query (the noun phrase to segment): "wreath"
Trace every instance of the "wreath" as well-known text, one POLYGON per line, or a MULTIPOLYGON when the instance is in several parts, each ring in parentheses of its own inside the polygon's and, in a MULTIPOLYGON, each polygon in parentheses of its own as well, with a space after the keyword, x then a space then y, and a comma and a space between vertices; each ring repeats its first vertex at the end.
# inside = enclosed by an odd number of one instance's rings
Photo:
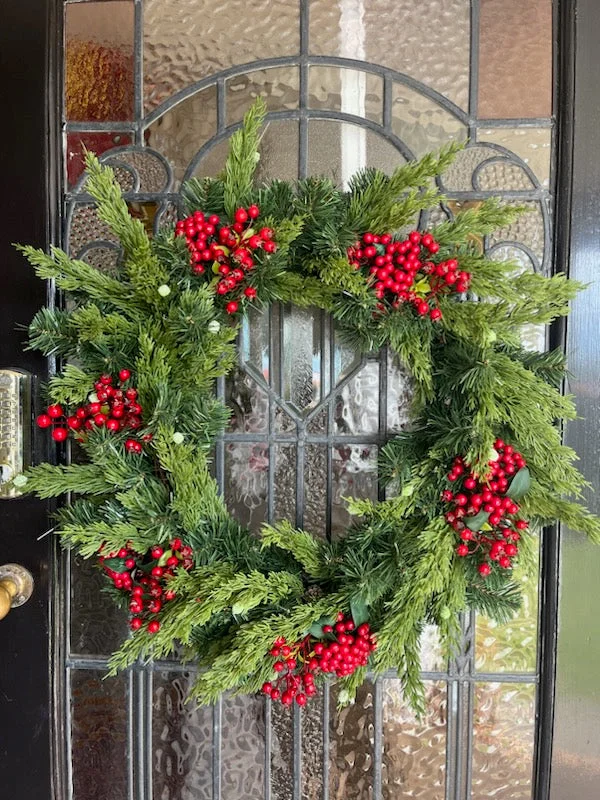
POLYGON ((322 177, 254 184, 265 105, 257 100, 232 138, 223 173, 217 179, 192 179, 181 189, 185 217, 150 239, 140 221, 132 218, 111 170, 87 154, 87 189, 97 204, 97 213, 122 243, 122 260, 116 271, 102 271, 55 248, 49 254, 31 247, 21 248, 41 279, 52 280, 65 295, 65 305, 40 309, 29 326, 30 347, 61 359, 64 367, 48 381, 48 410, 36 419, 58 443, 70 441, 70 463, 40 463, 13 480, 20 489, 46 499, 71 493, 72 500, 55 513, 62 544, 97 562, 115 599, 130 610, 131 634, 110 660, 113 673, 141 659, 163 659, 176 651, 200 666, 191 694, 201 703, 214 702, 223 691, 262 692, 285 705, 304 705, 325 678, 340 679, 342 700, 350 700, 367 673, 397 669, 407 699, 418 709, 424 700, 419 674, 419 640, 425 625, 434 624, 448 653, 457 641, 460 613, 471 608, 503 623, 520 607, 519 585, 512 568, 529 569, 539 542, 534 529, 558 520, 600 542, 600 521, 577 502, 586 482, 572 464, 576 455, 561 443, 560 421, 575 417, 573 402, 559 391, 566 367, 562 351, 532 352, 521 345, 525 326, 546 324, 563 314, 581 286, 559 273, 549 278, 485 256, 485 237, 514 220, 521 210, 492 199, 426 231, 418 229, 419 213, 441 203, 436 181, 457 154, 456 145, 399 167, 390 175, 366 168, 353 177, 346 192, 322 177), (227 423, 228 410, 214 395, 214 383, 237 364, 236 337, 244 311, 278 302, 326 309, 349 344, 363 354, 387 348, 410 372, 414 396, 410 424, 381 448, 379 468, 388 489, 383 502, 347 499, 353 521, 343 536, 330 541, 323 532, 306 532, 281 519, 252 535, 230 515, 211 472, 211 449, 227 423))

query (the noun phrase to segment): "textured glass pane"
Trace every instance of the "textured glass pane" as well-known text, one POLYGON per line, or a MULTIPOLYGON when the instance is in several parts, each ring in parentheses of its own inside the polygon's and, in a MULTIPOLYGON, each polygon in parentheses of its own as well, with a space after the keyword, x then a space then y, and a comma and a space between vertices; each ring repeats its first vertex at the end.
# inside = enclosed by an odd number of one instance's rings
POLYGON ((309 95, 308 102, 309 108, 324 109, 340 111, 368 119, 378 123, 382 123, 383 113, 383 79, 376 74, 343 68, 323 66, 311 66, 309 73, 309 95))
POLYGON ((552 75, 552 0, 481 0, 480 9, 479 72, 479 101, 478 112, 480 118, 550 117, 551 111, 552 75))
POLYGON ((368 445, 340 445, 333 448, 332 465, 332 535, 343 535, 354 518, 348 513, 346 498, 377 499, 377 447, 368 445))
POLYGON ((334 408, 334 433, 347 435, 358 434, 377 433, 379 426, 379 363, 370 361, 341 387, 337 389, 334 408))
POLYGON ((415 157, 419 157, 453 140, 465 140, 467 133, 465 126, 453 115, 431 99, 401 83, 394 83, 392 93, 392 127, 394 132, 410 149, 415 157))
POLYGON ((536 569, 533 577, 526 577, 515 570, 515 578, 521 585, 523 596, 523 605, 510 622, 500 625, 485 617, 478 617, 476 625, 476 670, 483 672, 535 672, 537 651, 538 593, 539 552, 536 547, 534 556, 536 569))
POLYGON ((446 190, 455 191, 474 191, 473 178, 474 172, 482 162, 489 158, 494 158, 500 155, 495 149, 481 145, 473 145, 467 147, 459 153, 450 166, 443 174, 443 185, 446 190))
POLYGON ((310 417, 307 423, 306 427, 307 433, 318 435, 324 435, 328 432, 329 409, 327 407, 321 409, 310 417))
POLYGON ((429 624, 425 626, 421 635, 420 646, 421 669, 425 672, 434 672, 445 671, 447 666, 445 657, 441 645, 438 628, 434 625, 429 624))
POLYGON ((76 204, 72 211, 68 232, 68 251, 74 257, 78 257, 84 247, 102 240, 117 243, 117 239, 105 223, 99 219, 95 207, 88 204, 76 204))
POLYGON ((251 7, 241 0, 224 0, 217 6, 208 6, 195 0, 144 0, 144 85, 146 108, 153 108, 180 90, 207 76, 232 66, 253 62, 258 58, 265 59, 298 54, 299 49, 299 2, 274 3, 269 0, 255 0, 251 7))
POLYGON ((247 800, 251 798, 258 800, 264 797, 265 731, 265 702, 262 696, 243 696, 224 699, 222 715, 221 754, 222 761, 221 774, 222 785, 221 790, 221 800, 247 800))
POLYGON ((295 524, 296 516, 296 459, 297 449, 295 445, 275 445, 274 450, 275 457, 274 478, 274 520, 286 519, 295 524))
POLYGON ((318 696, 313 697, 303 711, 301 728, 302 736, 302 769, 301 774, 302 800, 321 800, 323 788, 324 740, 324 718, 323 695, 321 691, 318 696))
POLYGON ((266 383, 269 383, 269 367, 270 331, 269 311, 261 311, 252 309, 245 315, 241 325, 239 340, 239 349, 241 362, 252 366, 258 375, 262 375, 266 383))
POLYGON ((134 91, 134 69, 133 65, 134 7, 132 0, 121 0, 117 2, 90 2, 67 5, 65 15, 65 102, 67 119, 74 121, 114 121, 129 120, 133 118, 134 91))
POLYGON ((266 391, 259 387, 255 381, 239 369, 227 378, 226 389, 226 403, 232 411, 228 428, 231 432, 246 433, 266 432, 268 428, 269 412, 269 400, 266 391))
POLYGON ((72 562, 71 575, 70 622, 70 649, 72 654, 85 655, 99 655, 108 656, 117 649, 128 634, 128 612, 118 608, 113 599, 101 589, 107 586, 107 580, 101 570, 89 560, 85 560, 79 557, 71 556, 72 562))
POLYGON ((199 150, 216 132, 216 88, 212 85, 169 109, 146 129, 146 143, 166 157, 172 167, 176 184, 180 183, 191 161, 199 150))
POLYGON ((112 678, 106 678, 103 672, 88 670, 72 670, 70 674, 73 800, 125 800, 128 796, 128 703, 127 676, 122 674, 112 678))
POLYGON ((168 169, 161 157, 149 150, 129 150, 110 155, 108 162, 118 175, 118 172, 128 173, 133 180, 130 190, 145 193, 160 193, 169 189, 170 177, 168 169))
POLYGON ((355 124, 338 122, 331 120, 309 120, 309 144, 308 173, 312 175, 321 175, 331 178, 337 185, 343 185, 359 170, 368 165, 390 173, 400 164, 404 162, 404 158, 396 148, 382 136, 355 124))
POLYGON ((334 384, 336 385, 354 370, 359 364, 361 360, 361 354, 349 346, 340 337, 338 331, 334 330, 334 384))
POLYGON ((249 444, 228 442, 225 446, 225 500, 230 511, 240 523, 247 526, 256 531, 267 517, 267 501, 269 456, 267 444, 259 443, 249 444))
POLYGON ((153 696, 152 734, 153 796, 157 800, 212 800, 212 756, 213 738, 212 734, 213 712, 211 707, 200 707, 185 700, 191 684, 190 676, 186 674, 160 672, 153 674, 154 691, 153 696))
POLYGON ((370 681, 366 681, 358 690, 355 703, 337 710, 337 691, 334 685, 331 691, 330 711, 329 786, 329 796, 331 800, 369 800, 372 796, 373 769, 374 711, 373 707, 374 687, 370 681))
MULTIPOLYGON (((274 120, 269 122, 262 136, 261 143, 261 157, 257 167, 256 178, 259 183, 274 178, 285 180, 295 180, 298 176, 298 152, 299 134, 297 121, 289 120, 274 120)), ((228 142, 226 140, 215 145, 200 162, 194 171, 194 175, 213 177, 221 173, 228 151, 228 142)))
POLYGON ((293 724, 293 715, 289 709, 277 702, 271 704, 271 792, 273 800, 293 800, 293 775, 294 771, 293 760, 294 745, 293 724))
POLYGON ((299 73, 297 67, 278 67, 263 70, 259 70, 241 74, 229 79, 226 83, 227 116, 228 124, 239 122, 256 98, 260 96, 264 98, 269 111, 278 111, 298 108, 299 92, 299 73))
POLYGON ((96 133, 75 133, 67 134, 65 160, 66 164, 67 182, 70 188, 76 183, 84 172, 84 150, 89 150, 99 155, 111 149, 123 146, 131 143, 131 137, 126 134, 116 133, 98 132, 96 133))
POLYGON ((482 191, 519 191, 528 190, 534 188, 534 184, 522 167, 504 159, 496 158, 495 160, 481 165, 474 177, 475 188, 482 191))
MULTIPOLYGON (((522 249, 515 246, 506 246, 497 246, 491 254, 492 260, 505 261, 511 260, 523 270, 536 271, 536 265, 530 256, 522 249)), ((547 326, 540 324, 526 324, 521 329, 521 342, 523 347, 530 350, 542 351, 546 349, 547 343, 547 335, 548 331, 547 326)), ((539 271, 539 265, 537 265, 537 271, 539 271)))
POLYGON ((447 710, 446 685, 440 682, 426 684, 426 712, 419 720, 404 700, 399 680, 383 680, 383 753, 382 792, 383 800, 395 800, 400 797, 414 797, 426 800, 445 800, 446 743, 447 710))
POLYGON ((419 80, 448 97, 460 106, 466 108, 468 96, 469 68, 470 6, 469 0, 429 0, 426 4, 405 0, 310 0, 310 49, 315 54, 339 56, 373 62, 399 71, 419 80))
POLYGON ((388 357, 387 396, 387 434, 399 433, 408 423, 410 416, 409 412, 412 399, 412 388, 409 375, 405 368, 401 366, 395 358, 389 352, 388 357))
POLYGON ((543 186, 548 188, 550 180, 551 149, 552 129, 548 127, 542 128, 523 127, 519 128, 507 128, 479 129, 477 136, 479 141, 495 143, 506 148, 517 155, 529 166, 543 186))
POLYGON ((281 389, 282 397, 295 409, 302 411, 317 405, 321 398, 321 314, 311 309, 306 309, 295 306, 283 309, 282 373, 281 377, 282 385, 281 389))
POLYGON ((526 246, 538 259, 541 264, 544 253, 545 237, 543 216, 540 204, 536 202, 525 202, 517 204, 524 206, 527 210, 518 217, 514 222, 490 236, 489 241, 490 245, 505 241, 517 242, 526 246))
POLYGON ((304 476, 304 520, 303 524, 306 529, 320 536, 324 536, 327 528, 327 489, 328 481, 327 458, 327 447, 323 445, 307 444, 305 447, 304 476))
POLYGON ((494 684, 477 684, 475 695, 473 738, 472 787, 472 800, 491 797, 495 800, 530 800, 533 762, 535 712, 535 686, 524 684, 494 684))

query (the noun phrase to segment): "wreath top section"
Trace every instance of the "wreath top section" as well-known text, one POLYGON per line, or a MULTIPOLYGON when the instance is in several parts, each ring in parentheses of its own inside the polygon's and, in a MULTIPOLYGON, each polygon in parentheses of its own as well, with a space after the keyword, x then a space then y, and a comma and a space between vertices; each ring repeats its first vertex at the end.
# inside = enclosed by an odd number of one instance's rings
POLYGON ((132 218, 111 171, 89 154, 87 188, 97 204, 99 215, 120 240, 124 256, 116 273, 103 272, 56 249, 49 253, 22 247, 40 278, 51 279, 70 297, 69 309, 42 308, 29 327, 31 346, 68 362, 48 385, 49 406, 37 421, 58 442, 74 437, 84 463, 37 465, 14 482, 43 498, 73 492, 74 501, 58 513, 57 529, 64 543, 102 566, 116 600, 129 606, 133 634, 112 660, 116 670, 141 657, 166 658, 181 641, 208 671, 199 674, 194 692, 203 701, 213 701, 223 690, 264 691, 273 699, 304 704, 323 675, 337 675, 350 697, 369 666, 378 672, 397 667, 413 704, 419 705, 419 635, 426 623, 435 623, 448 650, 457 637, 457 613, 471 607, 505 621, 519 604, 519 586, 511 574, 516 561, 525 570, 536 542, 528 526, 558 519, 599 541, 600 522, 576 502, 585 483, 573 465, 574 453, 562 446, 556 421, 574 416, 573 404, 558 391, 565 367, 562 353, 529 353, 520 346, 523 326, 548 323, 564 313, 579 287, 560 274, 547 278, 485 257, 485 237, 513 220, 520 210, 491 200, 427 231, 417 229, 421 212, 441 203, 435 180, 452 163, 456 146, 399 167, 389 176, 373 168, 359 172, 344 192, 324 178, 254 184, 265 105, 257 101, 232 139, 224 171, 218 179, 194 179, 182 188, 183 219, 150 240, 140 221, 132 218), (214 379, 228 374, 235 365, 237 322, 246 309, 282 301, 329 310, 349 344, 365 353, 386 346, 410 369, 414 390, 411 425, 382 448, 380 474, 395 489, 385 502, 349 501, 355 521, 342 539, 331 543, 321 532, 299 531, 280 519, 253 537, 229 515, 207 464, 214 440, 227 423, 228 412, 213 394, 214 379))

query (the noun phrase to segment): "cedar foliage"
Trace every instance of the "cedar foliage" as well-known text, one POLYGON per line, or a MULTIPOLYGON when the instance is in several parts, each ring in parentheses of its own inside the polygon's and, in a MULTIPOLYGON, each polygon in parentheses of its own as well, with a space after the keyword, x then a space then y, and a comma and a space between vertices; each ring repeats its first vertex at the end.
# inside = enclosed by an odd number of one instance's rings
MULTIPOLYGON (((453 147, 398 168, 390 177, 370 168, 355 176, 346 194, 321 177, 256 186, 254 176, 265 107, 258 101, 233 139, 224 171, 218 179, 191 180, 182 191, 186 209, 231 216, 238 205, 256 202, 277 233, 279 250, 257 276, 258 296, 266 303, 278 301, 316 305, 331 312, 347 341, 362 352, 388 347, 410 370, 415 391, 411 426, 381 449, 381 472, 397 491, 386 502, 350 501, 355 521, 342 539, 333 543, 279 520, 254 537, 230 516, 209 470, 209 447, 226 423, 228 412, 213 396, 214 380, 229 373, 236 363, 236 329, 210 286, 191 273, 184 243, 169 228, 150 241, 139 221, 130 218, 111 171, 88 154, 88 190, 95 199, 101 218, 120 239, 125 257, 117 275, 109 276, 55 248, 49 254, 26 246, 21 249, 41 279, 51 279, 70 296, 72 310, 42 308, 30 324, 30 346, 72 362, 50 380, 48 395, 53 402, 77 404, 84 400, 98 374, 132 368, 144 411, 144 431, 154 435, 141 456, 124 452, 124 435, 92 429, 84 446, 84 464, 34 466, 26 472, 26 489, 44 498, 71 492, 74 501, 57 512, 57 529, 65 545, 74 547, 86 558, 130 544, 140 551, 178 536, 194 548, 195 567, 189 574, 181 569, 172 582, 178 598, 163 608, 160 631, 152 636, 142 629, 131 636, 112 659, 112 670, 123 669, 139 658, 166 658, 179 641, 207 672, 200 672, 192 694, 201 702, 213 701, 223 690, 256 691, 271 674, 271 660, 265 655, 277 636, 299 640, 318 619, 362 603, 379 643, 371 664, 376 672, 397 669, 411 703, 420 708, 419 637, 425 623, 436 623, 448 650, 456 639, 458 613, 470 607, 504 622, 519 605, 519 590, 508 569, 485 582, 467 560, 455 557, 456 534, 445 522, 440 498, 449 464, 457 454, 485 465, 493 440, 499 435, 522 450, 532 473, 532 486, 521 506, 535 524, 558 520, 600 542, 600 522, 578 503, 585 483, 573 465, 575 454, 561 444, 558 422, 575 416, 573 402, 558 391, 566 367, 561 353, 529 353, 520 347, 522 327, 563 316, 580 286, 559 274, 551 278, 519 273, 515 264, 492 261, 480 253, 472 239, 507 225, 519 211, 490 200, 432 231, 441 245, 440 258, 456 257, 472 275, 472 298, 443 300, 441 323, 418 317, 409 307, 375 318, 373 294, 348 263, 345 250, 367 229, 382 233, 408 224, 419 210, 440 202, 430 181, 447 167, 457 150, 453 147), (172 290, 166 298, 156 291, 164 283, 172 290)), ((362 670, 345 681, 349 697, 364 676, 362 670)))

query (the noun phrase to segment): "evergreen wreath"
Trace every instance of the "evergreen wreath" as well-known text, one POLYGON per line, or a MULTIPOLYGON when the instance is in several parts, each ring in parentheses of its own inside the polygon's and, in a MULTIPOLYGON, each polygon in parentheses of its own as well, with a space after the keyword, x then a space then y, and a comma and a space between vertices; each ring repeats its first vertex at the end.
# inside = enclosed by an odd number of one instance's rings
POLYGON ((600 521, 577 502, 586 483, 574 466, 575 453, 561 444, 560 421, 575 417, 573 402, 559 391, 566 368, 562 351, 532 352, 521 347, 523 326, 548 323, 563 314, 581 286, 560 274, 548 278, 484 256, 481 239, 512 221, 520 210, 491 199, 426 232, 412 229, 419 212, 441 202, 434 179, 448 167, 458 150, 454 145, 398 168, 389 177, 377 169, 362 169, 342 192, 328 178, 253 183, 265 106, 257 100, 232 138, 224 171, 218 179, 191 179, 181 190, 187 217, 149 239, 140 221, 132 218, 111 170, 87 154, 87 189, 96 202, 99 216, 120 240, 124 256, 116 273, 103 272, 56 249, 21 248, 41 279, 53 281, 69 300, 62 308, 42 308, 29 325, 30 346, 65 363, 47 386, 50 405, 37 421, 58 442, 74 438, 72 462, 34 466, 13 482, 42 499, 71 493, 73 501, 56 512, 61 543, 98 562, 117 601, 130 609, 132 634, 111 659, 113 673, 141 659, 164 659, 178 647, 200 667, 191 693, 200 703, 214 702, 223 691, 263 692, 286 705, 306 703, 324 676, 341 679, 341 698, 349 701, 367 673, 397 669, 407 698, 418 710, 424 701, 419 675, 419 640, 425 624, 435 623, 448 653, 459 634, 459 613, 472 608, 503 623, 520 607, 519 586, 511 574, 515 558, 524 570, 532 563, 538 537, 530 530, 558 520, 600 542, 600 521), (211 448, 228 421, 228 410, 214 397, 214 381, 235 368, 238 321, 245 308, 279 302, 328 310, 348 342, 364 354, 387 347, 410 372, 414 393, 410 426, 382 447, 379 469, 390 490, 385 501, 348 500, 354 523, 338 540, 296 529, 283 519, 252 535, 230 516, 210 471, 211 448))

